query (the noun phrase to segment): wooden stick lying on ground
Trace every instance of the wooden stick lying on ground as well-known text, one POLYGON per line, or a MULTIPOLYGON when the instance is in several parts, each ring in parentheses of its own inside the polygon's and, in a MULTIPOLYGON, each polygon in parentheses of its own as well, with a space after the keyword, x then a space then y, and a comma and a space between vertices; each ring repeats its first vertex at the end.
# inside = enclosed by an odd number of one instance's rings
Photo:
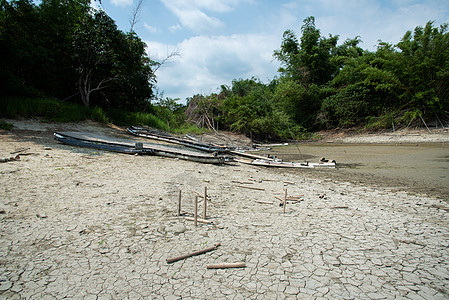
MULTIPOLYGON (((294 202, 299 202, 304 200, 305 199, 299 198, 295 198, 287 197, 287 201, 294 202)), ((285 200, 277 196, 273 196, 277 199, 282 203, 285 200)))
POLYGON ((262 201, 259 200, 255 201, 256 203, 267 204, 275 204, 273 202, 267 201, 262 201))
POLYGON ((220 247, 221 243, 216 243, 214 246, 210 247, 200 250, 192 252, 188 254, 183 255, 176 257, 166 259, 167 263, 172 263, 186 258, 198 255, 203 254, 207 252, 215 250, 219 245, 220 247))
POLYGON ((266 189, 262 188, 254 187, 239 185, 236 186, 238 187, 245 188, 255 190, 260 190, 264 191, 266 189))
POLYGON ((242 268, 246 267, 246 264, 242 262, 240 263, 227 263, 213 264, 209 264, 207 265, 207 269, 214 269, 231 268, 242 268))
POLYGON ((24 148, 11 152, 10 153, 10 154, 14 154, 18 153, 23 152, 30 149, 31 148, 24 148))
MULTIPOLYGON (((212 224, 213 224, 213 221, 203 219, 199 218, 197 218, 197 222, 201 223, 212 224)), ((185 219, 191 221, 195 221, 194 217, 185 217, 185 219)))
POLYGON ((0 162, 16 161, 20 160, 20 155, 18 154, 13 157, 5 158, 0 158, 0 162))

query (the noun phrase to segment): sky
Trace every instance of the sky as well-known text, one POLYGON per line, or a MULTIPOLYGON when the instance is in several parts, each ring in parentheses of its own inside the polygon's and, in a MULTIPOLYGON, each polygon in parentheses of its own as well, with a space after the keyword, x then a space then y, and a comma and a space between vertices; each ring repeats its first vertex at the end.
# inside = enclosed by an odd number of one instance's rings
MULTIPOLYGON (((186 98, 199 94, 206 95, 219 92, 221 84, 230 86, 233 79, 244 79, 255 77, 266 84, 278 75, 279 62, 273 59, 273 51, 279 49, 284 31, 288 29, 295 31, 299 39, 301 35, 300 29, 305 18, 314 15, 316 27, 320 30, 322 36, 339 35, 339 45, 349 38, 360 37, 363 42, 358 46, 371 51, 375 51, 379 41, 396 44, 408 30, 413 30, 417 26, 424 26, 429 21, 433 21, 436 26, 449 22, 449 0, 288 0, 143 0, 134 29, 139 36, 148 46, 147 50, 150 58, 157 61, 161 61, 172 53, 179 53, 166 61, 156 72, 158 93, 165 98, 180 99, 179 103, 185 104, 186 98)), ((138 0, 101 0, 101 6, 116 23, 119 28, 127 33, 130 29, 130 22, 138 0)))

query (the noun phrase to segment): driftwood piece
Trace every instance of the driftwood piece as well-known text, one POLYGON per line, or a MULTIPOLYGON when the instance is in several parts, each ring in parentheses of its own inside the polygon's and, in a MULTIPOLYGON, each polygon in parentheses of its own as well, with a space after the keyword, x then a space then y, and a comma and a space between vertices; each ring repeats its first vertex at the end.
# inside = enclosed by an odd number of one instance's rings
POLYGON ((347 206, 333 206, 335 207, 331 207, 331 209, 349 209, 349 207, 347 206))
POLYGON ((284 180, 283 183, 288 184, 293 184, 291 185, 297 184, 295 182, 287 181, 284 180))
MULTIPOLYGON (((293 197, 287 197, 287 202, 289 202, 296 203, 304 200, 305 199, 293 197)), ((284 201, 284 199, 280 197, 276 196, 273 197, 277 199, 281 202, 281 205, 284 201)))
POLYGON ((244 184, 252 184, 255 182, 249 181, 238 181, 234 180, 231 182, 235 183, 244 184))
POLYGON ((206 253, 214 250, 218 248, 217 247, 221 245, 221 243, 216 243, 214 246, 210 247, 200 250, 195 251, 187 254, 176 257, 166 259, 167 263, 171 263, 194 256, 206 253))
POLYGON ((13 157, 5 158, 0 158, 0 162, 3 162, 16 161, 20 160, 20 155, 18 154, 13 157))
POLYGON ((11 154, 15 154, 29 150, 31 148, 27 147, 29 148, 23 148, 9 153, 11 154))
POLYGON ((250 189, 255 190, 259 190, 263 191, 265 190, 264 188, 254 187, 239 185, 237 185, 237 187, 250 189))
POLYGON ((243 262, 239 262, 241 263, 227 263, 211 264, 207 264, 207 269, 215 269, 232 268, 245 268, 246 266, 247 265, 243 262))
MULTIPOLYGON (((199 218, 197 218, 196 221, 200 223, 213 224, 213 221, 208 220, 199 218)), ((185 217, 186 220, 191 221, 195 221, 195 218, 193 217, 185 217)))
POLYGON ((259 200, 255 201, 256 203, 267 204, 275 204, 273 202, 267 201, 262 201, 259 200))

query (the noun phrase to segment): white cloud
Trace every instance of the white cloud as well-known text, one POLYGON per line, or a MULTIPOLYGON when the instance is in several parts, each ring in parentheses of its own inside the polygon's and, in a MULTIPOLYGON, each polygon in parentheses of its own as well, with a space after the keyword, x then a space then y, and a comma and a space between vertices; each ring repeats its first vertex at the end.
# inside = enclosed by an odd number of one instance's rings
POLYGON ((159 33, 162 31, 158 28, 154 27, 150 25, 145 22, 144 23, 144 27, 151 33, 159 33))
POLYGON ((407 30, 412 30, 418 25, 425 25, 428 20, 435 20, 438 25, 449 21, 449 8, 442 1, 432 0, 394 0, 390 2, 362 0, 293 0, 287 3, 275 5, 269 14, 264 14, 262 19, 254 19, 253 24, 266 24, 255 28, 265 28, 265 32, 251 34, 205 35, 223 25, 221 21, 207 16, 205 12, 227 12, 237 8, 242 2, 237 0, 220 1, 216 0, 193 0, 189 1, 173 0, 162 0, 167 8, 179 17, 180 23, 171 27, 170 30, 175 31, 185 27, 198 31, 207 26, 211 31, 206 30, 200 35, 186 38, 180 43, 169 45, 162 43, 148 43, 151 59, 162 59, 175 49, 179 49, 181 56, 172 58, 157 71, 158 89, 164 90, 167 97, 184 99, 195 94, 209 94, 216 91, 223 84, 230 84, 233 79, 259 77, 263 82, 267 82, 277 75, 278 62, 273 59, 272 52, 280 47, 283 32, 287 29, 294 29, 300 38, 300 29, 306 16, 316 16, 316 25, 324 37, 330 34, 341 36, 338 42, 342 43, 345 39, 360 36, 363 42, 360 46, 371 51, 375 51, 379 39, 394 44, 398 42, 407 30))
POLYGON ((203 12, 200 8, 189 1, 177 0, 161 0, 164 4, 171 12, 177 16, 180 22, 183 26, 188 28, 197 33, 213 30, 215 28, 223 27, 224 25, 221 21, 216 18, 208 16, 207 14, 203 12))
POLYGON ((181 24, 196 33, 209 33, 218 28, 222 28, 226 25, 222 21, 215 17, 210 16, 204 11, 208 11, 218 13, 224 13, 232 11, 241 3, 252 3, 254 0, 162 0, 163 4, 178 18, 181 24))
POLYGON ((305 0, 296 0, 283 5, 278 23, 285 25, 284 29, 294 29, 299 38, 303 19, 309 16, 315 16, 317 28, 321 30, 321 35, 328 36, 328 34, 339 35, 341 44, 345 39, 360 36, 363 43, 359 46, 374 52, 379 40, 395 44, 400 40, 407 30, 412 30, 419 25, 424 25, 430 20, 437 20, 439 24, 449 21, 449 6, 442 1, 430 0, 419 1, 411 0, 380 1, 362 0, 317 0, 312 2, 305 0))
POLYGON ((130 6, 133 4, 133 0, 111 0, 112 4, 115 4, 113 5, 123 7, 130 6))
POLYGON ((169 27, 169 30, 172 32, 174 32, 182 29, 182 26, 178 24, 174 25, 173 25, 169 27))
POLYGON ((198 36, 190 38, 175 46, 170 46, 159 43, 147 42, 150 58, 161 60, 174 49, 180 49, 180 56, 171 59, 156 72, 159 90, 164 90, 166 97, 185 99, 196 94, 209 94, 216 91, 223 84, 230 84, 233 79, 257 77, 264 82, 272 80, 279 65, 272 58, 273 50, 277 48, 280 42, 280 37, 258 34, 246 35, 216 36, 198 36))

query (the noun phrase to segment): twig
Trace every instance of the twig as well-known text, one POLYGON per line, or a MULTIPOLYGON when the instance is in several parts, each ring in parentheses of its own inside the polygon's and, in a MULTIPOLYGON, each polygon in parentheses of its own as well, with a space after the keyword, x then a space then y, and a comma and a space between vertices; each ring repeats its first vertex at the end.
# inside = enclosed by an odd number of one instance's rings
MULTIPOLYGON (((211 224, 213 224, 213 221, 208 220, 199 218, 198 217, 196 221, 200 223, 211 224)), ((195 218, 193 217, 185 217, 185 219, 191 221, 195 221, 195 218)))
POLYGON ((430 133, 432 133, 428 127, 426 123, 422 117, 423 116, 419 115, 422 121, 429 132, 430 133))
POLYGON ((264 204, 274 204, 274 202, 266 201, 261 201, 257 200, 254 202, 264 204))
POLYGON ((240 185, 237 185, 237 187, 245 188, 255 190, 259 190, 263 191, 265 190, 264 188, 252 187, 240 185))
POLYGON ((166 259, 167 263, 172 263, 186 258, 198 255, 203 254, 207 252, 215 250, 219 245, 220 247, 221 243, 216 243, 214 246, 200 250, 192 252, 188 254, 183 255, 176 257, 166 259))
POLYGON ((10 154, 14 154, 18 153, 23 152, 30 149, 31 148, 24 148, 11 152, 10 153, 10 154))
POLYGON ((214 269, 231 268, 245 268, 246 266, 246 264, 242 262, 238 263, 227 263, 213 264, 209 264, 207 265, 207 269, 214 269))

